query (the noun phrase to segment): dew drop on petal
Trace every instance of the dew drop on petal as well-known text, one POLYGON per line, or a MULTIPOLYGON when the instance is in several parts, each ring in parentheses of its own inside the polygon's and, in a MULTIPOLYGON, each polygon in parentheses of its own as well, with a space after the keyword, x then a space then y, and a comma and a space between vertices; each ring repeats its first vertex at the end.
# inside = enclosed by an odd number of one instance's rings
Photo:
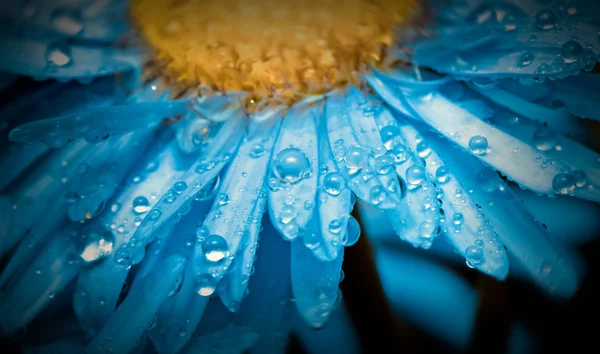
POLYGON ((210 262, 218 262, 228 256, 229 252, 229 247, 227 242, 222 236, 218 235, 211 235, 205 239, 201 246, 203 254, 206 260, 210 262))
POLYGON ((368 155, 366 151, 361 147, 357 145, 352 145, 354 146, 349 147, 346 152, 344 158, 347 166, 352 169, 357 170, 361 169, 367 161, 368 155))
POLYGON ((478 155, 482 155, 486 154, 488 147, 488 142, 486 138, 482 136, 478 135, 474 135, 469 141, 469 148, 474 154, 478 155))
POLYGON ((534 144, 537 149, 541 151, 547 151, 553 149, 556 145, 556 139, 555 134, 548 130, 544 125, 536 130, 532 138, 534 144))
POLYGON ((557 16, 551 11, 543 10, 538 13, 536 17, 536 23, 538 28, 544 30, 549 30, 553 29, 556 25, 558 20, 557 16))
POLYGON ((253 158, 258 158, 265 154, 265 149, 263 144, 258 143, 256 144, 255 144, 251 147, 250 156, 253 158))
POLYGON ((576 170, 572 173, 575 179, 577 188, 578 187, 583 187, 587 184, 588 180, 588 176, 587 176, 586 172, 585 172, 581 170, 576 170))
POLYGON ((324 177, 323 184, 323 189, 329 194, 333 196, 339 195, 345 187, 345 182, 341 174, 334 172, 330 172, 324 177))
POLYGON ((580 59, 583 52, 582 46, 577 41, 571 40, 563 44, 561 48, 561 56, 565 63, 572 63, 580 59))
POLYGON ((148 211, 150 207, 150 204, 147 198, 143 196, 137 196, 133 201, 132 205, 132 209, 135 214, 142 214, 148 211))
POLYGON ((416 164, 411 166, 407 169, 405 174, 407 182, 412 185, 420 185, 426 178, 426 174, 425 169, 421 166, 416 164))
POLYGON ((328 228, 329 232, 333 234, 338 234, 341 232, 342 228, 342 224, 340 220, 336 219, 334 219, 329 223, 328 228))
POLYGON ((71 48, 68 44, 64 43, 57 43, 59 42, 49 44, 46 50, 45 57, 48 68, 60 68, 69 66, 72 62, 72 57, 71 48))
POLYGON ((573 195, 576 185, 576 180, 574 176, 570 173, 558 173, 553 179, 552 186, 555 192, 562 195, 573 195))
POLYGON ((272 169, 275 176, 280 182, 294 184, 301 180, 309 177, 311 173, 311 164, 309 160, 302 150, 295 148, 287 148, 280 151, 275 157, 272 162, 272 169))
POLYGON ((441 166, 437 168, 436 173, 436 181, 442 184, 448 182, 448 181, 450 178, 450 174, 449 170, 447 166, 441 166))
POLYGON ((375 161, 375 169, 376 173, 383 175, 384 175, 390 172, 394 166, 394 162, 393 158, 387 155, 383 155, 378 157, 375 161))
POLYGON ((108 231, 100 233, 90 231, 89 233, 83 236, 79 245, 80 255, 81 258, 85 264, 91 264, 99 261, 105 258, 112 253, 114 244, 114 236, 112 232, 108 231))
POLYGON ((465 251, 465 257, 467 261, 470 265, 477 265, 479 264, 483 261, 484 255, 482 248, 475 246, 469 246, 465 251))
POLYGON ((208 274, 204 274, 196 277, 195 288, 196 292, 201 296, 210 296, 215 292, 217 284, 217 280, 212 276, 208 274))

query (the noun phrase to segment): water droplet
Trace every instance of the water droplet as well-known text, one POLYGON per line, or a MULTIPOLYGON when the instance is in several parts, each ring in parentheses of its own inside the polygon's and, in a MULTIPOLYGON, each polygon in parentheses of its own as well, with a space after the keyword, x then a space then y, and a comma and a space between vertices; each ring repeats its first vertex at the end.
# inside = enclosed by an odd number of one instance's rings
POLYGON ((174 191, 178 194, 182 194, 187 188, 187 184, 183 181, 177 181, 173 186, 173 191, 174 191))
POLYGON ((486 154, 488 147, 488 142, 486 138, 482 136, 476 135, 470 139, 469 144, 469 148, 474 154, 478 155, 482 155, 486 154))
POLYGON ((182 327, 178 329, 178 335, 181 337, 185 337, 187 334, 187 330, 184 328, 182 327))
POLYGON ((372 187, 369 192, 369 199, 370 203, 374 205, 378 205, 382 203, 386 198, 386 195, 385 190, 382 186, 378 185, 373 187, 372 187))
POLYGON ((579 60, 583 52, 582 46, 576 41, 572 40, 565 42, 561 48, 561 56, 566 63, 572 63, 579 60))
POLYGON ((419 229, 419 234, 422 238, 426 239, 430 239, 437 234, 438 230, 437 226, 434 222, 427 220, 420 222, 419 229))
POLYGON ((429 156, 431 152, 431 148, 427 142, 423 141, 419 143, 416 148, 416 152, 417 156, 421 158, 425 158, 429 156))
POLYGON ((553 29, 556 25, 558 20, 557 16, 551 11, 549 11, 543 10, 538 13, 536 17, 536 21, 537 27, 543 30, 549 30, 553 29))
POLYGON ((206 238, 202 244, 202 251, 206 260, 210 262, 218 262, 228 256, 229 252, 229 247, 227 242, 222 236, 213 234, 206 238))
POLYGON ((78 242, 79 255, 85 264, 93 264, 105 258, 113 252, 114 238, 112 232, 108 231, 98 233, 90 230, 87 234, 82 235, 78 242))
POLYGON ((361 231, 360 226, 358 222, 354 217, 350 216, 349 216, 346 235, 345 236, 342 243, 345 247, 349 247, 353 245, 359 240, 361 231))
POLYGON ((160 217, 162 213, 161 211, 157 209, 154 209, 149 212, 148 217, 151 220, 156 220, 160 217))
POLYGON ((520 67, 524 67, 529 66, 532 62, 534 58, 532 54, 528 52, 523 52, 521 55, 518 63, 520 67))
POLYGON ((61 43, 57 42, 48 45, 45 55, 47 66, 51 68, 60 68, 69 66, 72 62, 72 58, 71 47, 65 43, 61 43))
POLYGON ((323 181, 323 189, 329 194, 333 196, 338 196, 345 187, 345 182, 343 178, 339 173, 335 172, 329 172, 325 177, 323 181))
POLYGON ((442 184, 448 182, 450 178, 450 174, 449 169, 445 166, 440 166, 436 171, 436 181, 442 184))
POLYGON ((211 275, 207 274, 199 275, 196 280, 195 289, 198 294, 202 296, 210 296, 215 292, 217 284, 217 280, 211 275))
POLYGON ((462 213, 454 213, 453 218, 453 223, 456 225, 461 225, 464 221, 464 217, 462 213))
POLYGON ((227 194, 225 193, 219 193, 216 197, 215 199, 219 206, 222 206, 229 203, 229 198, 227 194))
POLYGON ((416 164, 411 166, 406 170, 405 177, 406 175, 406 180, 409 184, 417 186, 418 185, 422 184, 425 180, 427 176, 425 170, 422 166, 416 164))
POLYGON ((65 201, 67 205, 72 205, 76 203, 79 199, 80 197, 77 193, 73 192, 67 192, 64 197, 65 197, 65 201))
POLYGON ((287 148, 280 151, 275 157, 272 162, 272 168, 274 176, 281 182, 293 184, 298 182, 301 180, 309 177, 311 172, 311 163, 304 153, 300 149, 294 148, 287 148))
POLYGON ((259 143, 256 143, 258 144, 254 144, 251 148, 250 155, 252 158, 258 158, 264 155, 265 151, 265 149, 263 145, 259 143))
POLYGON ((306 232, 303 237, 303 241, 306 247, 312 250, 315 249, 320 246, 320 238, 319 234, 312 232, 306 232))
POLYGON ((394 161, 392 157, 388 155, 382 155, 375 160, 375 169, 376 173, 383 175, 387 174, 391 171, 394 166, 394 161))
POLYGON ((142 214, 146 212, 150 209, 150 204, 146 197, 142 196, 137 196, 133 201, 132 205, 133 205, 132 209, 135 214, 142 214))
POLYGON ((542 126, 536 130, 533 136, 533 142, 536 148, 541 151, 547 151, 553 149, 556 145, 556 135, 544 126, 542 126))
POLYGON ((329 223, 328 228, 329 232, 336 235, 340 233, 342 229, 342 222, 336 218, 329 223))
POLYGON ((391 154, 394 159, 396 164, 401 164, 405 162, 409 159, 410 155, 410 152, 406 146, 401 144, 398 144, 392 149, 391 154))
POLYGON ((59 7, 54 10, 51 15, 50 19, 54 29, 58 32, 69 36, 73 36, 81 34, 83 32, 84 28, 81 14, 79 10, 74 8, 67 8, 59 7))
POLYGON ((479 188, 486 192, 492 192, 502 190, 503 184, 497 173, 493 169, 489 167, 484 167, 477 175, 477 179, 479 188))
POLYGON ((555 192, 562 195, 572 195, 576 187, 576 179, 572 174, 568 173, 558 173, 553 179, 552 186, 555 192))
POLYGON ((382 139, 384 145, 387 150, 392 150, 393 147, 399 143, 400 135, 400 130, 397 126, 393 125, 389 125, 382 128, 380 132, 382 139))
POLYGON ((465 251, 465 257, 468 263, 472 265, 477 265, 481 263, 483 261, 484 255, 482 248, 475 246, 469 246, 465 251))
POLYGON ((306 200, 304 204, 304 208, 307 210, 313 209, 315 206, 315 202, 312 200, 306 200))
POLYGON ((288 224, 289 223, 296 218, 297 214, 297 213, 296 209, 292 206, 285 206, 282 210, 280 214, 280 218, 282 223, 284 224, 288 224))
POLYGON ((201 242, 205 240, 206 238, 210 236, 210 232, 208 228, 205 226, 201 226, 197 228, 196 233, 197 238, 199 242, 201 242))
POLYGON ((360 170, 364 165, 367 162, 368 156, 367 152, 361 147, 357 145, 353 145, 347 149, 345 154, 344 159, 348 167, 353 170, 360 170))
POLYGON ((540 63, 542 64, 539 64, 534 73, 540 75, 545 75, 549 74, 552 70, 551 66, 549 64, 545 63, 540 63))

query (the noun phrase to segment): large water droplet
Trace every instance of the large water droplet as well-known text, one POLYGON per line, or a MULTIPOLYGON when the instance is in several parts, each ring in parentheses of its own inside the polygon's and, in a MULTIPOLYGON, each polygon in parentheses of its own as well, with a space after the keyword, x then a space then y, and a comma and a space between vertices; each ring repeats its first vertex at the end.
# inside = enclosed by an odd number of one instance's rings
POLYGON ((484 255, 482 248, 475 246, 469 246, 465 251, 465 257, 467 261, 470 265, 477 265, 481 263, 483 261, 484 255))
POLYGON ((536 130, 533 136, 533 142, 536 148, 541 151, 547 151, 553 149, 556 145, 556 135, 544 126, 542 126, 536 130))
POLYGON ((328 228, 329 232, 333 234, 338 234, 341 232, 342 228, 342 222, 336 218, 329 223, 328 228))
POLYGON ((71 47, 65 43, 56 42, 49 44, 46 50, 45 57, 48 68, 60 68, 69 66, 72 62, 72 56, 71 47))
POLYGON ((520 67, 524 67, 529 66, 532 62, 534 58, 532 54, 528 52, 525 52, 521 54, 518 65, 519 64, 520 67))
POLYGON ((215 292, 217 284, 217 280, 212 276, 208 274, 204 274, 197 277, 195 287, 197 293, 202 296, 210 296, 215 292))
POLYGON ((80 256, 85 264, 93 264, 107 257, 113 251, 114 239, 112 232, 108 231, 99 233, 92 231, 82 236, 78 248, 80 251, 80 256))
POLYGON ((350 169, 354 170, 358 170, 362 168, 367 161, 368 157, 367 152, 361 147, 357 145, 352 145, 354 146, 349 147, 346 152, 344 158, 347 165, 350 169))
POLYGON ((568 173, 558 173, 553 179, 552 186, 555 192, 562 195, 572 195, 576 187, 576 179, 572 174, 568 173))
POLYGON ((333 196, 338 196, 345 187, 345 182, 342 176, 338 173, 334 172, 330 172, 324 177, 323 184, 323 189, 329 194, 333 196))
POLYGON ((311 170, 311 163, 304 153, 300 149, 294 148, 288 148, 280 151, 275 157, 272 162, 272 167, 273 173, 281 182, 294 184, 301 180, 310 176, 311 170))
POLYGON ((470 139, 469 144, 469 148, 474 154, 478 155, 482 155, 486 154, 488 147, 488 142, 486 138, 482 136, 476 135, 470 139))
POLYGON ((147 198, 143 196, 137 196, 133 201, 132 205, 132 209, 135 214, 142 214, 146 212, 150 209, 150 204, 147 198))
POLYGON ((211 235, 205 239, 201 246, 203 254, 206 260, 210 262, 218 262, 228 256, 229 252, 229 247, 227 242, 222 236, 218 235, 211 235))
POLYGON ((458 226, 462 224, 464 221, 464 217, 462 213, 455 213, 453 216, 453 223, 458 226))
POLYGON ((582 46, 576 41, 572 40, 565 42, 561 48, 561 56, 566 63, 572 63, 579 60, 583 52, 582 46))
POLYGON ((576 181, 576 186, 580 188, 585 186, 586 185, 588 181, 588 178, 587 173, 581 170, 575 170, 574 172, 573 170, 573 175, 576 181))
POLYGON ((406 146, 401 144, 397 144, 391 151, 391 154, 394 159, 396 164, 401 164, 405 162, 409 159, 410 155, 410 152, 406 146))
POLYGON ((345 247, 348 247, 354 245, 359 239, 361 231, 360 226, 356 219, 354 217, 350 216, 349 216, 346 235, 345 236, 342 243, 345 247))
POLYGON ((543 30, 549 30, 553 29, 556 25, 558 20, 557 16, 551 11, 549 11, 543 10, 538 13, 536 17, 536 21, 537 27, 543 30))
POLYGON ((425 180, 427 175, 426 174, 425 169, 421 166, 416 164, 411 166, 407 169, 405 174, 406 180, 409 184, 414 185, 416 186, 421 184, 425 180))

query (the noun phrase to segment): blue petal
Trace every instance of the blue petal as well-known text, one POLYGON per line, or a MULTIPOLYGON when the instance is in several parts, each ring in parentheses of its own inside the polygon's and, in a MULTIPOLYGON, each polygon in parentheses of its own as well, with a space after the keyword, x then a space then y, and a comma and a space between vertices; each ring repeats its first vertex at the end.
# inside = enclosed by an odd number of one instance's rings
POLYGON ((366 202, 385 209, 396 207, 400 201, 400 189, 397 179, 391 170, 383 174, 376 170, 376 159, 389 158, 384 147, 373 117, 379 107, 368 101, 355 87, 349 87, 346 92, 337 91, 327 99, 326 110, 326 118, 329 141, 331 149, 340 172, 346 181, 347 185, 358 197, 366 202))
POLYGON ((185 112, 187 101, 168 101, 166 102, 149 102, 119 106, 101 107, 81 113, 67 115, 60 117, 41 120, 21 125, 10 132, 9 138, 15 142, 42 142, 52 148, 62 147, 77 138, 82 137, 90 142, 102 141, 112 135, 119 135, 136 130, 155 127, 164 119, 185 112))
POLYGON ((0 58, 0 70, 15 74, 24 75, 40 79, 55 78, 62 81, 66 81, 76 79, 85 81, 98 77, 110 75, 114 73, 121 73, 140 68, 144 61, 144 56, 141 52, 119 50, 119 49, 71 44, 58 40, 46 42, 40 40, 19 38, 4 36, 0 39, 0 49, 5 55, 0 58))
POLYGON ((430 176, 425 171, 425 166, 419 153, 428 152, 429 148, 410 130, 410 126, 399 126, 386 106, 377 114, 377 120, 386 149, 393 155, 394 168, 398 176, 402 181, 402 191, 405 200, 395 209, 386 210, 386 213, 396 232, 401 238, 416 247, 422 247, 426 249, 430 247, 434 239, 439 233, 439 207, 435 187, 430 176), (423 152, 419 151, 422 145, 423 152))
POLYGON ((56 294, 60 292, 79 272, 79 265, 76 257, 75 242, 78 234, 73 229, 67 228, 53 238, 39 254, 34 257, 21 271, 18 278, 0 295, 1 301, 2 315, 0 321, 0 326, 5 334, 13 334, 19 329, 24 327, 33 319, 47 306, 51 303, 56 294))
POLYGON ((424 138, 428 139, 430 145, 436 152, 468 193, 473 202, 482 207, 482 211, 487 217, 499 239, 536 282, 550 294, 559 297, 568 297, 574 294, 578 286, 578 275, 576 270, 569 262, 558 245, 551 240, 546 231, 538 221, 530 214, 497 174, 490 168, 485 166, 475 159, 442 139, 432 137, 422 131, 424 138))
POLYGON ((309 106, 297 104, 288 111, 282 125, 273 154, 269 178, 269 208, 273 223, 285 239, 292 240, 302 233, 313 215, 314 203, 317 187, 317 165, 319 160, 318 151, 317 130, 315 113, 309 106))
POLYGON ((175 286, 185 267, 185 258, 175 255, 166 259, 158 269, 146 276, 143 283, 137 288, 131 291, 117 310, 110 318, 100 332, 86 347, 86 353, 102 353, 106 351, 120 353, 125 353, 134 348, 152 321, 157 310, 175 286))
POLYGON ((436 138, 431 136, 425 140, 413 126, 399 120, 399 131, 411 147, 416 147, 417 151, 425 161, 424 165, 428 174, 436 180, 437 191, 433 198, 438 199, 442 202, 441 206, 444 212, 440 225, 447 240, 461 256, 465 257, 469 266, 474 267, 485 273, 502 280, 507 276, 509 267, 507 255, 503 245, 499 242, 496 234, 483 214, 475 203, 469 197, 469 193, 456 177, 454 173, 438 155, 437 151, 431 148, 429 141, 436 138))
POLYGON ((244 234, 249 226, 260 198, 277 133, 280 125, 281 115, 279 110, 268 110, 254 116, 250 126, 250 130, 240 147, 227 172, 223 184, 210 212, 202 226, 197 229, 199 237, 196 243, 194 261, 194 265, 198 278, 198 293, 203 296, 210 296, 216 289, 217 285, 231 264, 234 256, 243 245, 244 234))
POLYGON ((253 329, 248 327, 232 326, 216 332, 192 339, 182 352, 184 354, 206 353, 241 354, 246 352, 255 345, 258 340, 258 333, 253 329))
POLYGON ((295 299, 295 303, 302 317, 314 328, 319 328, 324 326, 328 319, 332 310, 336 307, 340 299, 339 286, 343 256, 343 250, 339 252, 337 258, 329 262, 323 262, 316 258, 308 248, 306 248, 302 241, 296 240, 291 244, 291 268, 292 288, 295 299))

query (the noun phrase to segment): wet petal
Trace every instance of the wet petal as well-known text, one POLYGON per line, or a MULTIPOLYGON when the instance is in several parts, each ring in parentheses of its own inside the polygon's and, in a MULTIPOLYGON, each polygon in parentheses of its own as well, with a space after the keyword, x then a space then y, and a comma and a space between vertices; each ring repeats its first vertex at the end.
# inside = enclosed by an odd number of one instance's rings
POLYGON ((249 226, 260 198, 277 133, 280 125, 281 115, 279 110, 271 110, 255 115, 250 127, 250 131, 240 147, 227 172, 222 185, 211 210, 202 226, 198 230, 198 239, 195 249, 194 264, 197 275, 198 293, 202 296, 210 296, 216 289, 217 285, 231 264, 233 256, 238 251, 245 232, 249 226))
POLYGON ((442 139, 431 138, 426 132, 421 132, 459 182, 468 193, 473 202, 482 207, 482 211, 487 217, 499 239, 507 248, 509 252, 527 271, 532 278, 537 283, 549 293, 558 297, 568 297, 573 295, 578 285, 578 277, 576 269, 570 264, 557 244, 552 242, 543 226, 530 214, 497 174, 490 167, 486 167, 474 158, 463 152, 442 139))
POLYGON ((376 160, 389 157, 386 152, 373 117, 379 107, 365 98, 355 87, 350 87, 346 92, 338 91, 327 98, 326 111, 326 122, 330 146, 333 152, 337 165, 349 188, 360 198, 371 204, 386 209, 395 207, 400 201, 400 189, 396 178, 392 171, 376 170, 376 160))
POLYGON ((13 129, 8 137, 15 142, 42 142, 53 148, 61 147, 77 138, 82 137, 91 143, 101 141, 113 135, 119 135, 136 130, 149 128, 157 126, 164 119, 182 113, 186 110, 187 101, 167 101, 165 102, 149 102, 119 106, 102 107, 80 113, 28 123, 13 129))
POLYGON ((319 328, 325 325, 331 312, 337 305, 339 301, 339 284, 344 251, 340 251, 337 258, 329 262, 323 262, 316 258, 309 249, 306 248, 302 241, 298 240, 291 243, 291 267, 292 287, 296 305, 302 317, 314 328, 319 328))
POLYGON ((430 153, 431 149, 423 139, 412 131, 408 124, 399 125, 389 110, 385 106, 377 116, 377 119, 385 146, 393 157, 394 168, 399 178, 402 182, 401 186, 404 199, 398 207, 385 211, 396 232, 401 238, 416 247, 429 248, 439 233, 439 207, 434 184, 430 176, 426 173, 425 166, 422 159, 427 157, 430 153))
POLYGON ((262 221, 266 203, 266 192, 261 192, 259 199, 253 213, 249 226, 245 232, 244 239, 245 247, 239 251, 235 258, 235 265, 224 277, 219 284, 218 290, 219 296, 224 305, 232 312, 237 312, 247 290, 249 279, 254 270, 254 264, 256 251, 258 247, 259 238, 259 234, 262 229, 262 221))
POLYGON ((429 145, 429 141, 435 137, 431 136, 427 139, 422 138, 417 130, 406 122, 399 120, 401 134, 408 142, 409 146, 421 146, 422 151, 429 149, 423 156, 427 173, 435 179, 437 189, 435 198, 441 200, 441 207, 444 213, 440 224, 443 234, 451 245, 455 248, 456 252, 465 258, 468 265, 496 278, 502 280, 507 276, 509 267, 508 258, 503 245, 499 241, 496 234, 476 203, 471 200, 468 192, 456 177, 453 172, 429 145))
POLYGON ((99 333, 86 347, 86 353, 102 353, 106 351, 121 353, 127 352, 133 348, 151 323, 157 310, 175 286, 185 267, 185 258, 175 255, 166 259, 160 268, 146 276, 143 283, 136 289, 132 290, 99 333))
POLYGON ((318 151, 317 130, 315 112, 309 106, 297 104, 288 111, 282 125, 273 154, 269 178, 269 208, 273 222, 284 238, 291 240, 302 234, 313 213, 315 196, 317 187, 317 175, 318 151))
POLYGON ((79 268, 75 247, 75 239, 77 235, 73 229, 66 228, 62 233, 56 234, 53 240, 23 268, 17 279, 12 283, 10 287, 1 293, 1 306, 3 315, 0 320, 0 325, 4 333, 14 333, 25 326, 41 312, 44 308, 50 304, 55 296, 77 275, 79 268))
POLYGON ((318 185, 315 202, 319 208, 314 212, 307 231, 303 234, 303 241, 306 247, 313 250, 313 254, 322 261, 332 261, 337 258, 339 253, 344 245, 343 239, 347 232, 347 227, 350 213, 353 207, 353 198, 352 191, 347 187, 345 178, 339 171, 332 154, 327 137, 327 129, 322 105, 317 107, 318 111, 319 147, 319 154, 318 185))

